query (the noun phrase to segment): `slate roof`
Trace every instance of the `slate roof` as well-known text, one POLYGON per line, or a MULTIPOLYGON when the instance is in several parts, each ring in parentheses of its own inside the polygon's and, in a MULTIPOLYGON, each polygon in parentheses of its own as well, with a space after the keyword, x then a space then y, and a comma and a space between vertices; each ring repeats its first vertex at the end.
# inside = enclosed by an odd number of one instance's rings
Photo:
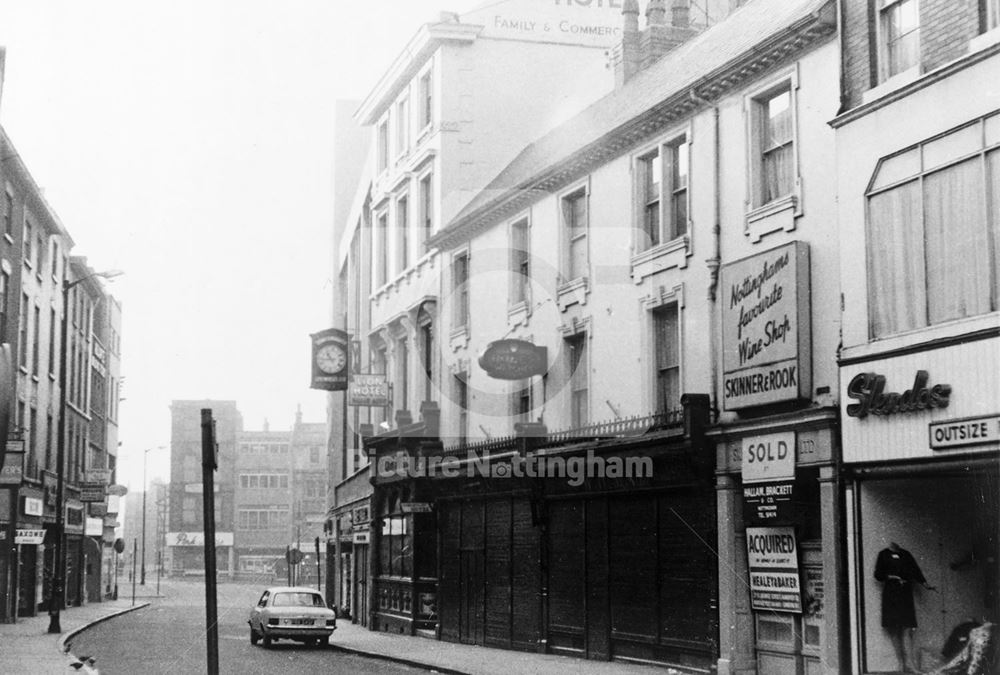
MULTIPOLYGON (((722 21, 685 42, 577 115, 529 145, 439 233, 430 239, 429 245, 448 245, 463 237, 463 230, 473 221, 494 215, 498 207, 520 194, 523 199, 535 199, 538 189, 547 194, 560 179, 551 177, 561 165, 574 164, 583 165, 603 154, 605 162, 612 157, 606 152, 597 152, 597 146, 606 146, 610 136, 625 134, 630 126, 681 94, 689 101, 691 110, 701 104, 691 97, 692 91, 704 95, 727 70, 751 57, 760 59, 791 31, 811 31, 809 40, 819 34, 832 34, 835 29, 833 0, 752 0, 722 21)), ((646 139, 656 132, 647 121, 638 131, 646 139)), ((763 63, 754 72, 762 72, 769 64, 763 63)), ((561 175, 573 173, 562 167, 561 175)), ((622 154, 619 148, 612 156, 622 154)))

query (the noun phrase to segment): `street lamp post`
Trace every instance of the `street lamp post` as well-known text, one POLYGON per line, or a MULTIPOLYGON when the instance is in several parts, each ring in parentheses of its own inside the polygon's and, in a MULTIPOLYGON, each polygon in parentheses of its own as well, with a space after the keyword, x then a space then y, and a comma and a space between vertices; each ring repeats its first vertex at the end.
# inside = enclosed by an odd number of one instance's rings
POLYGON ((140 585, 145 585, 146 575, 145 557, 146 543, 147 494, 148 490, 146 474, 147 458, 149 452, 153 450, 162 450, 166 446, 159 446, 144 450, 143 455, 143 486, 142 509, 142 518, 141 529, 142 545, 141 560, 140 585))
POLYGON ((53 564, 54 568, 49 603, 50 623, 48 629, 48 633, 61 633, 60 612, 64 599, 65 574, 66 574, 64 537, 65 525, 65 478, 67 386, 67 355, 69 290, 88 279, 98 277, 107 279, 118 276, 123 273, 119 271, 108 271, 92 273, 71 282, 64 278, 67 271, 64 268, 64 277, 62 284, 62 296, 63 312, 61 328, 60 355, 60 374, 59 379, 60 397, 58 427, 57 462, 56 528, 56 539, 53 564))

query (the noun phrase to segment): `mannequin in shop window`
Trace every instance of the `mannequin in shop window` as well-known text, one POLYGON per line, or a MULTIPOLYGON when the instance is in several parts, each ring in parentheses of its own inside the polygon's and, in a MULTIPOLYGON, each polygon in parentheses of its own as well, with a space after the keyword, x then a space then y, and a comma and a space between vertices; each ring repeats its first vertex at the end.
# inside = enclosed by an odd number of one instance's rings
POLYGON ((913 597, 913 586, 918 583, 928 590, 935 590, 933 586, 929 586, 914 557, 895 542, 891 542, 889 547, 880 551, 877 558, 874 575, 876 580, 883 582, 882 603, 882 625, 889 633, 902 672, 917 672, 911 662, 913 656, 913 632, 917 625, 913 597))

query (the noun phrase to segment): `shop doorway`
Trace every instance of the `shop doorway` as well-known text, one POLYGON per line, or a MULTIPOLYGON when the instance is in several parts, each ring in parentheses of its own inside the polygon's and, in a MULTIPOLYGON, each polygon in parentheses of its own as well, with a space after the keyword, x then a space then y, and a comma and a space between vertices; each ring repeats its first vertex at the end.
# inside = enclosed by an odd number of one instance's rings
POLYGON ((858 490, 860 604, 863 644, 863 665, 865 672, 892 672, 899 666, 890 630, 882 627, 882 598, 885 582, 874 579, 874 572, 880 553, 889 549, 893 543, 910 554, 933 591, 926 590, 918 583, 912 584, 915 623, 911 659, 920 670, 931 670, 940 664, 942 646, 953 629, 964 621, 998 621, 998 561, 997 549, 1000 509, 996 468, 972 472, 964 468, 950 472, 945 471, 862 481, 858 490))

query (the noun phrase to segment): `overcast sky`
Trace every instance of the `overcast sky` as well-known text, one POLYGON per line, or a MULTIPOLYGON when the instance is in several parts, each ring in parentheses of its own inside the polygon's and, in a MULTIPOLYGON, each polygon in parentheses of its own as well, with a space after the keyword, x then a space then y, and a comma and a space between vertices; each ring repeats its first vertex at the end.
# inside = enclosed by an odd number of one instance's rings
MULTIPOLYGON (((325 395, 309 389, 309 334, 330 324, 332 193, 332 113, 335 99, 361 99, 422 23, 436 19, 441 10, 465 11, 485 3, 481 0, 383 0, 374 3, 337 0, 161 0, 29 1, 0 0, 0 44, 7 47, 6 77, 0 104, 0 121, 76 243, 73 254, 86 256, 94 270, 122 269, 125 273, 109 287, 123 303, 123 392, 119 481, 141 489, 142 449, 169 444, 169 402, 174 399, 236 399, 247 429, 260 429, 266 417, 274 429, 288 429, 300 404, 306 421, 325 421, 325 395)), ((167 452, 149 454, 149 476, 170 476, 167 452)))

